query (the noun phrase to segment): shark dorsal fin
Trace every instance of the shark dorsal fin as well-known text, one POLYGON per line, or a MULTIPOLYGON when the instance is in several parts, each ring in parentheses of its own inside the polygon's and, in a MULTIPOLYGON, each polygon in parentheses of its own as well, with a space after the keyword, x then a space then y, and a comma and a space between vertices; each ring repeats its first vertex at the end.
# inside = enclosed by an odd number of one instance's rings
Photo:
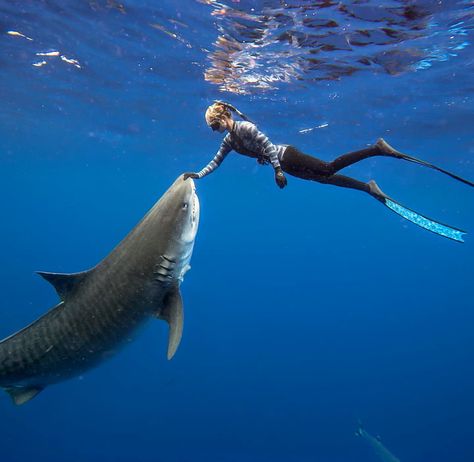
POLYGON ((62 301, 64 301, 71 292, 75 289, 83 282, 90 272, 91 271, 87 271, 76 273, 67 274, 65 273, 60 273, 42 272, 38 271, 37 273, 47 281, 52 284, 62 301))
POLYGON ((176 286, 167 293, 164 300, 162 309, 159 315, 159 319, 165 320, 169 325, 169 335, 167 357, 170 361, 176 352, 181 340, 183 328, 183 304, 181 294, 178 286, 176 286))

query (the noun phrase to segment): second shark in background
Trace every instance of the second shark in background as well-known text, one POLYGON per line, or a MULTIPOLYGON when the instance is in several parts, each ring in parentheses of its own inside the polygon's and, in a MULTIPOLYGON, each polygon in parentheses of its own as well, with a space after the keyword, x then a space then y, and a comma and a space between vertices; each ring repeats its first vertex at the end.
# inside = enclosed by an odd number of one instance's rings
POLYGON ((378 457, 380 461, 385 462, 402 462, 398 458, 389 451, 382 443, 379 437, 375 437, 370 434, 359 424, 359 427, 355 433, 355 435, 360 437, 367 442, 374 452, 378 457))

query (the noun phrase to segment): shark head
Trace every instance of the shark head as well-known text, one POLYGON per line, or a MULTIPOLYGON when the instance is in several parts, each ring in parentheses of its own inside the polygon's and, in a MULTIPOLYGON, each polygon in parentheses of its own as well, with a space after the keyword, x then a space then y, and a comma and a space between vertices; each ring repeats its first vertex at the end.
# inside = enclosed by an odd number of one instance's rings
POLYGON ((183 180, 182 175, 175 182, 166 193, 164 197, 164 209, 162 212, 167 219, 168 237, 166 244, 166 248, 162 249, 163 253, 163 258, 170 263, 170 278, 182 281, 184 275, 190 267, 189 265, 199 224, 200 209, 198 197, 195 190, 195 186, 192 179, 183 180))
POLYGON ((196 193, 194 182, 191 178, 183 182, 185 188, 183 201, 182 205, 183 215, 182 225, 179 239, 182 244, 187 245, 194 245, 195 239, 198 229, 200 214, 200 205, 198 197, 196 193))

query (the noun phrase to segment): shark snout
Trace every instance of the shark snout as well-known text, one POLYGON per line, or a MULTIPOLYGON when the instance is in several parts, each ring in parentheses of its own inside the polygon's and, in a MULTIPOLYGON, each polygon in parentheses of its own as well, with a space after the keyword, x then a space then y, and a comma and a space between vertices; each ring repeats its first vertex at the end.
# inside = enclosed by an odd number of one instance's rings
POLYGON ((189 185, 189 189, 187 191, 187 196, 185 201, 187 205, 189 213, 189 219, 191 227, 191 232, 194 238, 197 232, 197 228, 199 223, 200 207, 198 196, 197 196, 194 183, 192 179, 188 179, 186 182, 190 181, 189 185))
POLYGON ((180 230, 178 239, 187 243, 194 241, 197 231, 199 223, 199 217, 200 211, 199 202, 194 181, 190 178, 184 180, 182 174, 174 183, 168 192, 169 196, 170 202, 175 204, 176 209, 180 209, 176 216, 175 230, 180 230))
POLYGON ((190 179, 192 188, 189 200, 189 205, 191 208, 190 213, 191 211, 191 218, 192 222, 196 224, 197 227, 197 225, 199 220, 200 206, 198 196, 197 197, 194 181, 190 179))
POLYGON ((196 189, 195 184, 192 178, 189 178, 183 181, 181 176, 181 185, 184 189, 184 200, 183 207, 189 207, 189 212, 190 210, 191 217, 194 221, 198 220, 199 216, 199 202, 198 197, 196 193, 196 189))

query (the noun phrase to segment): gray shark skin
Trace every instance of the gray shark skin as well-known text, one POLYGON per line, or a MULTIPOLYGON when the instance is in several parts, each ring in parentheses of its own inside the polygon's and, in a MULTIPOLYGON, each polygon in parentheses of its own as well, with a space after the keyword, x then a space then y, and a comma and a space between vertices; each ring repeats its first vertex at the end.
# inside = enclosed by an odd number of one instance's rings
POLYGON ((181 340, 183 320, 182 301, 179 287, 189 266, 199 222, 199 202, 192 179, 183 180, 181 175, 139 223, 107 257, 91 270, 74 274, 38 273, 53 285, 61 299, 60 303, 30 325, 0 342, 0 386, 8 392, 17 406, 27 402, 47 386, 82 373, 110 356, 136 333, 137 329, 150 319, 157 318, 165 320, 169 325, 168 360, 173 357, 181 340))
POLYGON ((360 425, 358 429, 354 434, 361 437, 371 446, 375 453, 379 458, 383 462, 400 462, 400 460, 391 453, 382 443, 379 438, 375 437, 370 434, 360 425))

